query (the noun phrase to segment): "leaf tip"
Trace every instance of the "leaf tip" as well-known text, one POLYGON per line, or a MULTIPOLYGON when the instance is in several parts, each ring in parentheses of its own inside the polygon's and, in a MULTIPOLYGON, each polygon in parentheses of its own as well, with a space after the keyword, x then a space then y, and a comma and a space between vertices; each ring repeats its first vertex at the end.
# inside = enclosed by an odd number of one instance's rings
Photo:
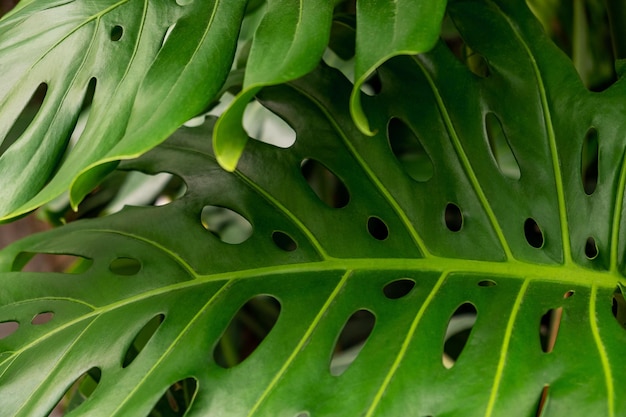
POLYGON ((362 81, 358 80, 355 84, 352 91, 350 99, 350 112, 353 120, 359 131, 365 135, 369 136, 373 136, 376 134, 376 130, 371 130, 367 117, 364 112, 361 103, 360 89, 361 87, 362 81))

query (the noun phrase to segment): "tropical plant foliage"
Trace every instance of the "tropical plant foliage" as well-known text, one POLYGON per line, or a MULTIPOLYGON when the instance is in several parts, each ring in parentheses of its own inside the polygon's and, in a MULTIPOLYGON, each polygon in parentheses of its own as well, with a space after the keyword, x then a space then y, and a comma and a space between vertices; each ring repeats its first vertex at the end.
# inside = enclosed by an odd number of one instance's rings
POLYGON ((70 187, 75 205, 118 158, 121 170, 172 174, 186 185, 184 195, 160 207, 127 207, 114 215, 76 222, 18 242, 1 251, 0 322, 13 331, 0 340, 0 402, 4 416, 45 416, 65 394, 71 398, 70 415, 107 416, 152 415, 289 416, 619 416, 626 408, 622 387, 626 379, 626 303, 622 294, 625 252, 624 192, 626 180, 622 79, 597 94, 586 89, 569 58, 553 44, 523 1, 450 0, 446 13, 462 39, 462 55, 441 39, 432 48, 434 28, 418 34, 404 28, 406 16, 443 17, 442 5, 412 9, 413 2, 360 2, 356 16, 360 33, 352 31, 353 20, 327 5, 316 9, 307 25, 280 25, 273 19, 298 19, 290 5, 269 1, 266 9, 248 9, 248 18, 259 12, 244 78, 236 68, 228 80, 241 89, 222 122, 209 115, 200 126, 175 128, 213 103, 230 66, 245 2, 119 2, 70 2, 51 7, 49 2, 28 1, 0 22, 0 62, 7 63, 14 84, 0 86, 0 121, 14 120, 39 83, 48 84, 44 103, 25 133, 1 156, 8 174, 32 159, 34 168, 48 170, 41 183, 24 176, 8 194, 4 216, 9 218, 44 203, 70 187), (240 117, 252 96, 292 127, 296 141, 278 146, 241 136, 240 117), (67 138, 85 104, 85 90, 95 76, 95 90, 86 129, 59 169, 49 148, 30 154, 20 148, 67 138), (23 267, 36 254, 72 255, 75 266, 65 273, 27 273, 23 267), (319 58, 328 42, 337 55, 323 63, 294 54, 279 70, 263 60, 309 44, 319 58), (75 70, 47 75, 43 69, 69 52, 80 58, 75 70), (379 24, 386 30, 371 54, 362 45, 379 24), (136 55, 110 52, 125 39, 137 47, 136 55), (211 53, 220 55, 208 80, 202 69, 211 53), (356 51, 356 74, 346 72, 351 51, 356 51), (60 35, 42 47, 44 29, 60 35), (221 45, 209 42, 219 26, 221 45), (36 153, 54 160, 44 168, 36 153), (16 56, 25 50, 33 53, 21 63, 16 56), (161 51, 165 30, 176 23, 161 51), (329 31, 310 41, 319 26, 329 31), (293 45, 270 46, 289 37, 293 45), (196 61, 192 50, 210 54, 196 61), (207 27, 208 8, 217 14, 207 27), (69 44, 55 48, 58 38, 69 44))

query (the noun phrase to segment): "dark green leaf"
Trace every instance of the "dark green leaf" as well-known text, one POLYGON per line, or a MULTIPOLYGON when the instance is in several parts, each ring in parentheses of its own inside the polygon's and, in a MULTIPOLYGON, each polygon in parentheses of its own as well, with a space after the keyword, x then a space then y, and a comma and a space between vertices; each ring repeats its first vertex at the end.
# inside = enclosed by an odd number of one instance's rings
POLYGON ((297 131, 297 140, 288 150, 251 140, 234 173, 220 169, 210 143, 214 119, 197 128, 182 128, 172 139, 125 167, 153 174, 166 170, 187 183, 187 194, 168 205, 154 208, 130 207, 107 218, 78 222, 16 243, 0 253, 3 287, 0 297, 0 322, 19 322, 19 329, 0 341, 0 401, 7 416, 45 415, 76 379, 94 367, 102 371, 99 384, 74 415, 105 416, 147 415, 156 404, 170 404, 170 412, 189 408, 188 415, 253 416, 547 416, 619 416, 626 404, 621 388, 626 381, 624 284, 625 252, 624 192, 626 177, 623 106, 625 85, 620 81, 602 93, 586 91, 570 61, 545 36, 523 1, 452 1, 449 12, 469 48, 485 58, 489 75, 480 78, 440 43, 427 55, 394 58, 378 69, 383 89, 364 102, 375 136, 364 136, 353 123, 348 107, 353 86, 336 71, 323 66, 300 80, 262 90, 258 98, 297 131), (65 253, 94 260, 89 269, 72 274, 46 274, 15 271, 25 253, 65 253), (401 120, 403 138, 410 129, 432 167, 432 177, 415 179, 400 158, 406 148, 393 148, 387 133, 391 120, 401 120), (254 231, 240 243, 225 242, 204 224, 202 214, 207 206, 227 208, 249 221, 254 231), (302 172, 304 160, 318 161, 347 192, 347 204, 331 205, 302 172), (491 144, 485 118, 494 114, 519 169, 519 179, 504 172, 491 144), (597 185, 592 192, 584 186, 583 152, 591 126, 598 145, 597 185), (130 346, 159 314, 165 318, 129 365, 123 366, 130 346), (353 346, 344 346, 349 321, 358 318, 357 312, 371 318, 353 346), (34 315, 53 311, 52 321, 38 326, 30 324, 34 315), (348 368, 331 369, 338 352, 348 361, 348 368), (251 333, 256 339, 251 353, 241 341, 251 333), (265 320, 248 323, 250 310, 265 320), (118 270, 121 261, 135 268, 118 270))

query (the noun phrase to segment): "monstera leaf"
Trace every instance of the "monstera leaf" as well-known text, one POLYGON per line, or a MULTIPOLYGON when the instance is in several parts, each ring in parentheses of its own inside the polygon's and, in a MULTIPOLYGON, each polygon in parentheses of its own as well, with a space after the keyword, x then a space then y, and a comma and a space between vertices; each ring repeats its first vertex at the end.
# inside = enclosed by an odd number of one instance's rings
POLYGON ((56 197, 71 187, 71 199, 75 207, 106 172, 110 172, 117 160, 137 156, 159 143, 183 123, 203 110, 220 88, 230 68, 246 1, 99 1, 24 1, 0 22, 0 60, 3 71, 0 89, 0 139, 7 141, 12 125, 35 91, 40 93, 35 102, 43 100, 31 123, 11 146, 4 144, 0 164, 2 175, 2 196, 0 206, 0 218, 10 218, 32 210, 56 197), (88 120, 79 140, 70 142, 81 113, 86 113, 88 120))
POLYGON ((443 43, 426 55, 394 58, 379 69, 382 91, 362 101, 375 136, 363 135, 349 117, 352 85, 338 71, 323 65, 302 79, 262 90, 258 99, 295 129, 297 140, 287 149, 252 140, 234 173, 220 169, 209 140, 215 120, 196 128, 182 128, 170 140, 124 167, 150 173, 169 172, 182 178, 188 187, 184 196, 162 207, 129 207, 110 217, 78 222, 13 244, 1 252, 0 322, 12 324, 14 332, 0 340, 0 400, 3 416, 45 416, 78 379, 84 402, 75 401, 71 415, 106 416, 148 415, 156 404, 164 404, 171 415, 279 416, 618 416, 626 407, 622 387, 626 379, 624 312, 624 187, 626 179, 622 80, 602 93, 587 92, 567 58, 549 42, 523 2, 466 1, 451 2, 448 11, 474 57, 462 64, 443 43), (256 303, 269 319, 250 350, 232 344, 245 338, 229 336, 247 308, 256 303), (80 260, 71 272, 47 274, 21 270, 33 254, 72 255, 80 260), (204 217, 206 211, 222 209, 248 227, 232 237, 204 217), (366 318, 359 344, 337 355, 351 321, 366 318), (471 331, 453 355, 448 348, 455 327, 471 331), (310 176, 311 165, 324 175, 310 176))
MULTIPOLYGON (((2 177, 0 200, 0 222, 26 214, 67 191, 73 208, 122 160, 137 157, 160 143, 185 122, 205 110, 216 99, 231 67, 248 2, 244 0, 178 0, 138 1, 35 0, 23 1, 0 21, 0 65, 3 81, 0 86, 0 170, 2 177)), ((215 141, 218 156, 223 166, 233 170, 247 140, 240 118, 248 102, 261 87, 295 79, 314 69, 327 47, 334 7, 342 0, 299 1, 269 0, 266 5, 261 1, 250 1, 248 7, 262 18, 252 38, 242 91, 226 113, 215 141)), ((412 11, 413 0, 393 2, 370 2, 360 26, 366 33, 381 31, 396 39, 407 39, 387 45, 391 54, 406 52, 404 44, 420 46, 413 53, 427 51, 437 38, 445 1, 421 1, 415 18, 393 19, 399 11, 412 11), (380 22, 372 16, 388 16, 380 22)), ((358 40, 359 71, 364 64, 366 70, 386 56, 381 50, 388 42, 372 42, 367 34, 358 40)))

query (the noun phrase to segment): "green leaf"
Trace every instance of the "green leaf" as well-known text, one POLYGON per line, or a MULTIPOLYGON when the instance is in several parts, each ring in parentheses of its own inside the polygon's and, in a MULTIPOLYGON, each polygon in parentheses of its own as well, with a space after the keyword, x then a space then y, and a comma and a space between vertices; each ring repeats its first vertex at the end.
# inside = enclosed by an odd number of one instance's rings
POLYGON ((254 35, 245 73, 243 89, 218 121, 213 139, 216 153, 221 166, 230 171, 234 170, 248 139, 248 135, 241 124, 245 108, 263 86, 280 84, 300 77, 312 70, 319 62, 328 43, 334 3, 329 0, 306 1, 280 0, 268 0, 267 10, 254 35))
POLYGON ((350 103, 351 112, 356 124, 362 132, 369 135, 373 134, 361 104, 361 87, 380 65, 392 57, 400 55, 413 55, 425 52, 432 48, 438 38, 447 1, 443 0, 420 1, 408 0, 359 0, 357 4, 357 27, 355 77, 355 82, 350 103))
POLYGON ((624 311, 625 251, 624 193, 626 178, 622 81, 599 94, 586 91, 570 61, 546 37, 523 1, 451 1, 449 12, 469 48, 484 59, 489 70, 479 77, 440 43, 427 55, 393 58, 379 69, 382 91, 364 102, 375 134, 372 138, 357 130, 348 111, 352 86, 338 71, 322 66, 302 79, 261 90, 258 99, 296 130, 297 140, 288 150, 251 140, 234 173, 221 170, 210 143, 214 118, 197 128, 182 128, 168 142, 122 167, 150 173, 169 172, 186 181, 187 194, 163 207, 129 207, 110 217, 78 222, 17 242, 0 252, 0 322, 19 322, 18 330, 0 340, 0 403, 4 414, 15 416, 45 415, 81 375, 101 372, 98 385, 72 415, 105 416, 148 415, 157 403, 171 414, 237 416, 429 416, 618 416, 626 405, 621 389, 626 380, 624 311), (239 244, 223 242, 222 231, 202 222, 206 206, 227 208, 254 227, 251 236, 239 244), (72 273, 46 274, 20 271, 26 257, 36 253, 69 254, 93 260, 72 273), (444 356, 444 342, 465 318, 463 307, 478 314, 451 368, 444 356), (341 345, 350 321, 363 313, 376 321, 352 348, 341 345), (406 154, 418 152, 420 163, 430 165, 431 177, 407 173, 406 154), (339 376, 330 369, 334 357, 355 358, 339 376), (508 149, 519 169, 519 178, 511 178, 510 159, 497 156, 508 149), (55 317, 46 324, 30 324, 33 316, 52 311, 55 317), (328 199, 314 180, 321 179, 339 195, 328 199), (252 334, 260 342, 251 353, 244 341, 252 334), (581 161, 597 159, 597 178, 581 161), (305 170, 308 161, 317 161, 318 177, 305 170), (496 117, 494 132, 486 127, 488 113, 496 117), (593 153, 592 138, 597 140, 598 158, 583 153, 593 153), (260 319, 246 325, 252 311, 260 319))
POLYGON ((245 1, 109 1, 26 1, 0 21, 0 60, 3 70, 0 92, 0 138, 4 138, 35 89, 43 83, 48 87, 43 104, 30 126, 0 157, 1 186, 0 219, 10 219, 32 210, 70 189, 71 202, 74 207, 119 160, 136 157, 164 140, 183 123, 203 110, 219 90, 230 69, 245 1), (88 121, 75 146, 69 140, 80 114, 88 111, 88 121), (93 100, 88 94, 88 84, 96 85, 93 100))

